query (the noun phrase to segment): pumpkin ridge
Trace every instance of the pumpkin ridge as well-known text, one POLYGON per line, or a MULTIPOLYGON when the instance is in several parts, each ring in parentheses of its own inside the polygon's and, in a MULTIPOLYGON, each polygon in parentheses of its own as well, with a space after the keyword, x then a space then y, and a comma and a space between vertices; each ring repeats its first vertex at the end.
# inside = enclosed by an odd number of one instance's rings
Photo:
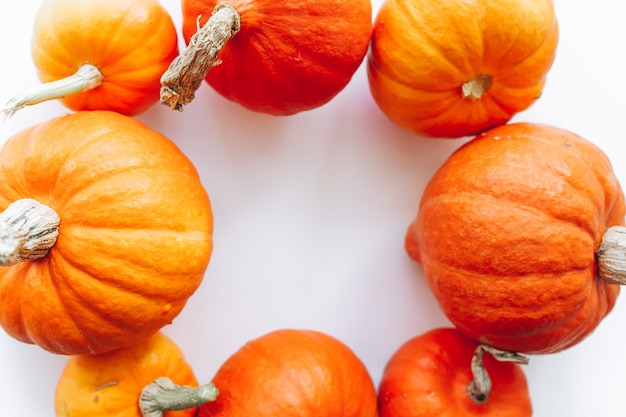
MULTIPOLYGON (((450 271, 456 275, 463 275, 470 278, 481 277, 486 277, 489 279, 480 279, 487 283, 491 282, 495 278, 500 281, 507 281, 515 276, 503 276, 475 273, 469 270, 438 262, 427 256, 429 267, 434 266, 437 270, 450 271)), ((583 307, 576 310, 572 310, 555 321, 549 326, 543 326, 539 332, 533 326, 529 326, 528 330, 524 332, 517 330, 516 335, 525 337, 532 336, 537 336, 556 331, 566 323, 577 317, 583 307)), ((516 320, 523 319, 537 319, 545 316, 546 312, 538 313, 542 310, 536 309, 530 312, 524 302, 516 304, 507 304, 505 308, 509 308, 512 311, 518 311, 518 314, 498 314, 508 317, 515 317, 516 320)), ((551 304, 546 307, 548 313, 554 309, 553 303, 562 303, 569 306, 567 302, 581 295, 577 292, 571 292, 568 296, 564 296, 560 291, 555 291, 547 302, 542 305, 551 304)), ((590 285, 586 294, 582 299, 581 306, 586 305, 590 302, 590 298, 596 289, 594 285, 590 285)), ((504 307, 501 305, 492 304, 487 306, 488 310, 478 315, 483 316, 488 316, 491 311, 498 310, 500 313, 504 307)), ((589 308, 584 320, 579 320, 582 322, 589 322, 588 317, 593 316, 598 309, 599 303, 592 303, 593 308, 589 308)), ((532 279, 541 280, 541 275, 558 275, 558 273, 533 274, 532 279)), ((485 303, 479 303, 479 307, 473 308, 474 311, 485 309, 485 303)), ((584 334, 584 329, 579 331, 584 334)), ((441 275, 438 271, 437 275, 441 275)))
MULTIPOLYGON (((565 217, 558 217, 553 213, 546 213, 542 208, 533 206, 528 204, 528 199, 516 200, 508 197, 508 195, 504 196, 495 196, 486 190, 480 190, 476 189, 472 191, 458 192, 458 191, 439 194, 436 196, 430 196, 427 203, 423 207, 433 206, 442 200, 459 200, 458 196, 472 195, 475 200, 477 195, 482 200, 489 201, 489 200, 508 205, 516 209, 527 211, 541 217, 554 219, 554 221, 566 223, 584 232, 595 240, 596 236, 592 229, 585 226, 565 217)), ((574 190, 579 191, 573 187, 574 190)))
MULTIPOLYGON (((105 273, 96 273, 101 269, 97 266, 78 263, 58 250, 54 254, 59 254, 67 263, 77 270, 85 273, 92 279, 102 284, 117 290, 122 289, 130 294, 135 294, 144 297, 148 296, 152 299, 157 298, 163 298, 158 294, 164 292, 162 288, 158 292, 152 291, 153 286, 137 285, 132 279, 116 278, 110 273, 103 271, 105 273)), ((127 265, 124 270, 128 271, 150 269, 160 273, 157 275, 164 281, 183 277, 186 279, 191 275, 201 274, 204 264, 200 264, 192 270, 178 271, 173 270, 157 269, 151 264, 149 259, 144 260, 143 262, 139 259, 127 258, 123 256, 116 256, 116 261, 127 265)), ((177 293, 167 292, 167 300, 179 301, 188 297, 185 290, 182 296, 176 297, 177 293)), ((199 237, 198 241, 201 243, 206 240, 199 237)), ((174 237, 180 237, 180 233, 175 233, 174 237)), ((200 283, 191 285, 196 288, 200 283)), ((71 284, 70 288, 75 288, 71 284)), ((113 257, 115 254, 108 255, 113 257)))
MULTIPOLYGON (((544 42, 539 43, 535 49, 525 57, 517 62, 513 63, 511 67, 513 68, 520 65, 526 61, 533 58, 539 51, 540 49, 544 47, 546 43, 554 34, 556 29, 558 35, 558 23, 556 19, 554 19, 552 27, 546 34, 546 36, 543 41, 544 42)), ((548 75, 544 74, 544 78, 548 75)))
MULTIPOLYGON (((79 323, 76 317, 76 311, 72 309, 67 305, 65 297, 60 297, 56 291, 54 295, 65 313, 65 316, 71 320, 71 324, 80 332, 81 336, 85 338, 92 345, 97 345, 97 344, 79 323)), ((68 288, 72 288, 64 280, 58 279, 63 276, 63 275, 58 272, 56 264, 52 259, 50 256, 43 262, 46 262, 45 270, 47 269, 46 274, 51 282, 56 289, 62 285, 68 288)), ((39 333, 38 328, 30 329, 25 320, 23 325, 28 329, 27 332, 31 338, 33 334, 39 333)), ((24 315, 22 312, 22 318, 24 321, 24 315)))
MULTIPOLYGON (((107 21, 107 31, 110 31, 110 35, 107 38, 105 43, 101 45, 101 47, 98 56, 102 57, 100 62, 96 65, 101 72, 105 75, 106 68, 110 65, 107 61, 115 62, 135 52, 134 48, 130 48, 125 53, 120 54, 119 48, 115 48, 115 53, 111 53, 111 46, 115 44, 121 32, 123 34, 122 29, 126 24, 130 12, 129 7, 124 10, 124 16, 116 16, 115 20, 115 25, 113 25, 111 21, 107 21)), ((105 77, 106 82, 107 77, 105 77)))
POLYGON ((154 178, 158 178, 157 174, 163 173, 170 174, 177 174, 184 180, 193 174, 190 172, 184 174, 178 170, 173 169, 168 164, 167 166, 161 165, 164 161, 155 161, 154 165, 148 165, 146 160, 142 160, 142 164, 121 166, 103 173, 99 177, 94 176, 88 181, 82 182, 80 191, 72 192, 70 196, 63 203, 67 205, 87 194, 90 188, 99 186, 99 183, 106 179, 112 179, 118 176, 123 176, 133 172, 134 171, 151 173, 154 174, 154 178))
MULTIPOLYGON (((67 301, 70 297, 59 297, 60 301, 72 323, 93 346, 103 346, 92 332, 102 332, 103 323, 116 332, 122 332, 118 329, 124 329, 129 327, 128 318, 125 314, 109 315, 107 307, 99 306, 85 296, 86 292, 77 289, 69 282, 64 280, 62 281, 54 280, 62 284, 66 291, 72 294, 71 300, 85 307, 92 315, 82 319, 74 314, 77 310, 68 305, 67 301), (89 329, 89 324, 93 322, 93 316, 97 317, 100 322, 98 328, 89 329)), ((118 292, 123 290, 134 298, 143 300, 142 305, 147 303, 159 305, 164 301, 173 305, 172 310, 179 308, 174 305, 185 302, 186 298, 174 300, 171 293, 167 293, 167 300, 152 294, 147 295, 121 287, 109 282, 102 280, 88 272, 81 272, 95 282, 107 287, 113 288, 118 292)), ((73 262, 67 257, 57 252, 54 255, 59 257, 65 262, 77 271, 83 271, 84 267, 73 262)), ((64 276, 60 273, 57 273, 56 276, 64 276)), ((134 305, 140 305, 139 302, 134 305)))

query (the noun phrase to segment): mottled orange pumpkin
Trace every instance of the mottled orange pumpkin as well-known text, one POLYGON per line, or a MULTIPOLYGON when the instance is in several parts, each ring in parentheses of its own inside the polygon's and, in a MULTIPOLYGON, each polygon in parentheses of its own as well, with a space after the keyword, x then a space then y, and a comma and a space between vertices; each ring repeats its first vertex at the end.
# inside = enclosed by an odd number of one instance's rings
MULTIPOLYGON (((80 415, 95 417, 145 417, 146 413, 141 412, 139 402, 145 387, 165 377, 174 384, 191 388, 198 385, 196 378, 190 365, 186 361, 180 348, 167 336, 159 332, 133 345, 98 355, 76 355, 69 358, 56 385, 54 404, 57 417, 74 417, 80 415)), ((194 417, 197 408, 193 407, 178 411, 159 410, 166 417, 194 417)))
MULTIPOLYGON (((532 407, 525 375, 519 363, 498 361, 489 353, 485 355, 479 343, 469 338, 454 328, 437 328, 410 339, 395 351, 387 363, 378 390, 379 417, 528 417, 532 416, 532 407), (474 386, 482 377, 488 381, 477 391, 474 386)), ((526 363, 527 359, 523 358, 521 363, 526 363)))
POLYGON ((10 114, 24 106, 51 99, 58 99, 68 108, 74 110, 110 110, 129 115, 139 114, 159 100, 160 77, 178 53, 178 40, 175 26, 167 10, 156 0, 44 0, 40 6, 35 17, 31 45, 31 55, 41 81, 47 83, 12 99, 4 111, 10 114))
POLYGON ((460 0, 385 0, 376 15, 367 67, 371 93, 383 113, 394 123, 410 131, 429 137, 447 137, 451 138, 476 134, 486 129, 509 121, 513 115, 529 107, 541 94, 549 70, 555 58, 558 40, 558 27, 552 0, 502 0, 498 1, 460 0))
MULTIPOLYGON (((197 59, 190 60, 189 64, 194 65, 211 54, 211 63, 195 81, 206 80, 219 94, 254 111, 277 115, 287 115, 319 107, 334 98, 348 83, 366 55, 372 28, 371 0, 225 0, 183 0, 183 34, 188 45, 198 52, 197 59), (211 42, 201 46, 201 39, 206 40, 207 31, 216 28, 225 33, 219 42, 211 42), (216 19, 222 19, 222 26, 213 24, 216 19)), ((180 109, 188 101, 173 99, 169 106, 180 109)), ((180 84, 173 89, 181 90, 180 84)), ((197 84, 190 88, 195 91, 197 84)))
POLYGON ((193 164, 172 141, 131 117, 108 111, 84 111, 61 116, 25 129, 7 140, 0 152, 0 235, 0 323, 7 333, 21 341, 36 344, 49 351, 66 354, 99 353, 129 345, 155 332, 175 318, 202 281, 212 250, 213 220, 209 197, 193 164))
MULTIPOLYGON (((550 126, 516 123, 495 128, 481 134, 454 152, 435 174, 424 190, 417 215, 406 235, 406 248, 410 256, 421 264, 431 289, 447 317, 464 333, 473 338, 501 349, 529 353, 552 353, 573 346, 590 334, 614 306, 623 278, 610 277, 604 272, 612 265, 611 242, 621 240, 608 237, 622 230, 625 214, 624 195, 607 156, 594 144, 569 131, 550 126)), ((622 244, 613 251, 622 258, 626 252, 622 244)))

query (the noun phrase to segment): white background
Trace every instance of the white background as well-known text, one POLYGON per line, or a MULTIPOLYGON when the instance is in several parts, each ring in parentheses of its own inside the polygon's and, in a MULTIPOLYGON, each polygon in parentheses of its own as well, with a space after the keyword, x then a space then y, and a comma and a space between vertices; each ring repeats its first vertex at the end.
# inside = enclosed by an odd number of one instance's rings
MULTIPOLYGON (((324 107, 285 118, 252 113, 218 96, 206 83, 199 89, 196 100, 179 113, 157 104, 137 118, 171 138, 195 163, 212 200, 215 219, 215 251, 204 282, 175 322, 164 329, 182 348, 201 382, 208 382, 223 360, 248 340, 275 329, 289 327, 317 329, 329 333, 349 345, 365 363, 377 383, 387 359, 406 340, 432 328, 448 324, 426 286, 419 265, 409 260, 403 249, 404 232, 415 215, 423 186, 447 156, 467 139, 449 140, 424 139, 403 131, 388 122, 370 98, 363 64, 347 88, 324 107)), ((571 130, 598 144, 612 160, 617 176, 626 184, 624 121, 626 117, 626 56, 624 49, 626 30, 621 6, 613 1, 555 0, 561 35, 558 53, 541 100, 513 120, 546 123, 571 130)), ((623 389, 626 385, 626 300, 619 299, 614 310, 587 340, 563 353, 533 357, 525 368, 536 417, 626 416, 623 389)), ((2 415, 17 417, 53 416, 53 388, 67 358, 13 340, 0 330, 0 396, 2 415)), ((38 81, 29 54, 30 32, 38 0, 24 0, 17 2, 0 2, 0 103, 38 81)), ((24 127, 67 112, 57 101, 21 110, 0 128, 0 143, 24 127)), ((179 0, 162 0, 178 26, 180 35, 181 15, 179 0)), ((373 0, 374 14, 383 1, 373 0)))

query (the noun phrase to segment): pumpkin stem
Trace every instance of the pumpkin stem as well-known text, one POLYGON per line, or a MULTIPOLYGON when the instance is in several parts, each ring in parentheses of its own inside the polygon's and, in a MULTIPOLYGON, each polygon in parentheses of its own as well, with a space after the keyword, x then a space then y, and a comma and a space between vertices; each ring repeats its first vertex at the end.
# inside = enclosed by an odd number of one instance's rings
POLYGON ((626 227, 620 226, 614 226, 608 228, 605 232, 597 252, 598 273, 601 278, 610 283, 624 285, 626 284, 626 227))
POLYGON ((483 95, 490 87, 492 83, 492 77, 488 75, 479 75, 462 85, 461 90, 463 98, 471 101, 475 101, 480 99, 483 95))
POLYGON ((471 364, 471 368, 473 379, 467 386, 467 394, 474 403, 479 404, 486 403, 491 392, 492 385, 491 380, 484 366, 483 357, 485 352, 490 353, 496 360, 504 362, 513 362, 519 364, 528 364, 529 358, 515 352, 499 350, 491 346, 482 344, 477 347, 473 356, 471 364))
POLYGON ((0 214, 0 266, 12 265, 23 261, 40 259, 46 256, 58 237, 58 231, 60 220, 56 212, 51 208, 32 199, 26 198, 15 201, 0 214))
POLYGON ((200 86, 211 68, 221 63, 216 57, 229 39, 240 31, 240 16, 234 6, 221 2, 215 7, 209 20, 201 29, 198 23, 198 31, 191 37, 188 47, 179 56, 175 58, 161 78, 161 86, 160 97, 161 103, 174 110, 182 111, 183 106, 191 102, 195 96, 195 92, 200 86))
POLYGON ((166 411, 184 410, 197 407, 216 399, 219 393, 218 389, 211 383, 199 386, 194 388, 186 386, 180 386, 176 384, 170 379, 166 377, 161 377, 144 387, 141 392, 139 398, 139 408, 143 417, 162 417, 166 411))
POLYGON ((88 64, 84 64, 74 74, 62 79, 44 83, 13 97, 9 100, 0 114, 3 121, 12 116, 15 112, 28 105, 32 105, 50 100, 58 99, 96 88, 102 84, 103 76, 101 72, 94 65, 88 64))

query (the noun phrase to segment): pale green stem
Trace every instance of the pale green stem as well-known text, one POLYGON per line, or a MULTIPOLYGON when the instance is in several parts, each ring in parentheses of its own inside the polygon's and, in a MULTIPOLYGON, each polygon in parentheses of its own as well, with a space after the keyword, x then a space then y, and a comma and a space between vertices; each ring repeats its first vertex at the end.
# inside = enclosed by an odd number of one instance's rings
POLYGON ((93 89, 101 85, 103 80, 103 75, 95 65, 85 64, 78 69, 76 73, 65 78, 41 84, 23 92, 10 99, 2 110, 0 114, 2 121, 11 116, 16 112, 26 106, 35 104, 50 100, 59 99, 93 89))
POLYGON ((219 393, 218 389, 211 383, 196 387, 180 386, 176 384, 170 379, 165 377, 161 377, 144 387, 139 398, 139 407, 143 417, 162 417, 166 411, 170 411, 183 410, 198 407, 206 403, 216 399, 219 393))

